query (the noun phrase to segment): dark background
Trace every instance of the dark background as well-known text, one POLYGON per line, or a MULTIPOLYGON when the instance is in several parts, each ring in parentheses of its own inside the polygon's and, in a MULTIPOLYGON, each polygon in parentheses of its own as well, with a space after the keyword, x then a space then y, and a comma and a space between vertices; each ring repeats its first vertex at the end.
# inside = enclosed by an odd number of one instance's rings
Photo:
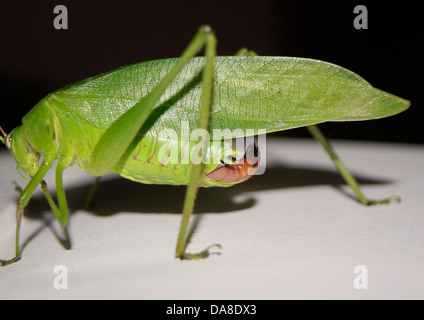
MULTIPOLYGON (((297 56, 319 59, 337 64, 356 72, 376 87, 409 100, 413 103, 409 110, 397 116, 380 120, 349 123, 335 123, 322 125, 329 138, 360 139, 417 143, 424 143, 424 134, 421 127, 423 98, 418 87, 422 82, 420 73, 422 52, 418 47, 418 41, 422 41, 422 28, 418 28, 418 15, 421 10, 415 2, 404 2, 348 1, 335 2, 267 0, 245 1, 142 1, 138 0, 102 1, 44 1, 18 1, 3 3, 0 14, 0 76, 1 104, 0 125, 8 132, 20 124, 21 118, 40 100, 49 93, 67 84, 128 64, 140 61, 178 56, 189 42, 201 24, 210 24, 218 36, 218 55, 231 55, 244 46, 254 50, 261 55, 297 56), (67 6, 69 17, 69 30, 57 30, 53 27, 54 7, 59 4, 67 6), (368 30, 356 30, 353 26, 354 17, 353 8, 359 4, 365 5, 368 10, 368 30)), ((289 130, 286 135, 305 136, 306 129, 289 130)))

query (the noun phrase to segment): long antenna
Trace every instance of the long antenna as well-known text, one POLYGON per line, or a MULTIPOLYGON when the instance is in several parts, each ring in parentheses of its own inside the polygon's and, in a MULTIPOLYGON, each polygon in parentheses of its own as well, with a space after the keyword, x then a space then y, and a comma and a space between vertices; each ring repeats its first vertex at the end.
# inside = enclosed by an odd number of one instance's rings
POLYGON ((0 125, 0 130, 3 135, 3 137, 0 137, 0 141, 4 143, 5 143, 5 139, 7 136, 7 135, 4 131, 0 125))

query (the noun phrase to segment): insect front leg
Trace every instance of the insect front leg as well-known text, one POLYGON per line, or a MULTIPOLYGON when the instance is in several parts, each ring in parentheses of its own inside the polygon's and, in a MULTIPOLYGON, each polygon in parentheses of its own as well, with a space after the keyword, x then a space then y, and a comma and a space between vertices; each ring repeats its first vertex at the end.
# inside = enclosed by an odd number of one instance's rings
POLYGON ((400 202, 400 197, 396 196, 392 196, 385 199, 379 200, 371 200, 366 197, 363 193, 358 184, 356 180, 350 173, 345 166, 320 130, 316 125, 312 125, 307 127, 309 131, 312 135, 323 147, 327 152, 339 171, 341 175, 347 184, 350 185, 353 190, 357 196, 360 203, 369 206, 373 205, 388 204, 393 201, 397 201, 400 202))
POLYGON ((16 222, 15 249, 15 257, 9 260, 0 260, 0 265, 5 266, 18 261, 21 259, 20 237, 20 229, 25 207, 26 207, 34 191, 37 186, 42 180, 44 176, 48 171, 51 167, 54 161, 54 156, 46 155, 42 164, 36 173, 22 192, 19 198, 16 211, 16 222))

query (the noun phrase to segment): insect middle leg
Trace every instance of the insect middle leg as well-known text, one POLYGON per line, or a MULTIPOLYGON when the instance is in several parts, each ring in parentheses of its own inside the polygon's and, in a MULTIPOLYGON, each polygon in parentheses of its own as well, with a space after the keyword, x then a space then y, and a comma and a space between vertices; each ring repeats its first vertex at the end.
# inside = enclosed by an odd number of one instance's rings
POLYGON ((55 217, 60 224, 63 230, 63 239, 59 239, 67 250, 71 248, 71 244, 68 231, 69 219, 69 210, 63 185, 63 171, 69 166, 67 162, 59 160, 59 162, 56 168, 56 181, 55 179, 56 187, 56 194, 59 206, 56 205, 48 190, 47 185, 43 179, 40 183, 41 187, 50 206, 53 212, 55 217))
MULTIPOLYGON (((208 26, 202 26, 196 34, 174 66, 165 76, 161 81, 152 91, 123 114, 105 131, 94 149, 91 160, 92 166, 91 170, 95 176, 100 176, 112 169, 122 156, 152 112, 156 104, 164 92, 187 63, 193 57, 205 46, 206 63, 202 73, 203 83, 202 96, 198 128, 204 131, 208 130, 213 80, 213 65, 215 54, 216 39, 210 27, 208 26)), ((190 259, 201 258, 207 256, 209 247, 205 250, 198 254, 189 254, 185 253, 187 241, 187 230, 191 214, 193 210, 194 202, 196 196, 203 165, 201 162, 199 165, 192 165, 188 187, 184 204, 183 215, 177 245, 176 256, 182 259, 190 259)), ((202 138, 203 143, 206 143, 206 139, 202 138)))
MULTIPOLYGON (((194 203, 202 173, 202 163, 196 165, 192 165, 192 169, 189 183, 187 188, 186 197, 184 202, 183 215, 177 243, 176 253, 176 257, 182 259, 200 259, 207 258, 210 254, 210 249, 215 247, 220 248, 222 247, 218 244, 214 244, 209 246, 204 250, 199 253, 192 254, 186 252, 187 242, 187 231, 190 218, 194 208, 194 203)), ((206 33, 205 46, 206 44, 205 52, 206 60, 203 72, 203 86, 201 106, 200 117, 198 125, 198 128, 208 130, 211 102, 213 77, 214 59, 216 55, 216 39, 213 33, 209 31, 206 33)), ((245 48, 241 48, 234 56, 254 56, 258 54, 245 48)), ((201 140, 206 144, 206 139, 201 140)))
MULTIPOLYGON (((176 250, 176 257, 182 259, 200 259, 208 257, 210 254, 209 250, 214 247, 222 247, 218 244, 214 244, 208 247, 200 253, 186 253, 187 241, 187 232, 190 219, 194 206, 194 204, 202 174, 203 164, 201 161, 199 164, 191 164, 191 170, 189 182, 184 203, 183 212, 176 250)), ((214 61, 216 54, 216 39, 209 27, 203 30, 204 34, 205 52, 205 65, 203 71, 202 79, 203 85, 199 118, 198 127, 204 133, 206 133, 209 126, 209 121, 213 84, 213 79, 214 61)), ((207 137, 203 136, 202 138, 203 148, 201 148, 202 152, 206 149, 207 137)), ((203 158, 206 155, 202 154, 203 158)))
POLYGON ((100 177, 95 177, 95 180, 91 186, 88 194, 84 204, 84 208, 85 210, 89 210, 93 208, 94 198, 100 181, 100 177))

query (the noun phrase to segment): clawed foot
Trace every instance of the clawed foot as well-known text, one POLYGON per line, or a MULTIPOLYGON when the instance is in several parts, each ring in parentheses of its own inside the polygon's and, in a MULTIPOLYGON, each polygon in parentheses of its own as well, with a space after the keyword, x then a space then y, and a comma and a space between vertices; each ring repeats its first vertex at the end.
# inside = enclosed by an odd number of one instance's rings
POLYGON ((19 257, 15 257, 9 260, 0 260, 0 266, 6 266, 16 262, 20 260, 21 259, 20 255, 19 257))
POLYGON ((384 205, 389 204, 393 202, 397 202, 399 203, 401 202, 401 198, 398 196, 392 196, 385 199, 379 200, 368 200, 367 198, 366 202, 363 202, 363 204, 368 206, 379 205, 384 205))
POLYGON ((177 259, 178 258, 182 260, 195 260, 204 259, 208 257, 212 254, 221 254, 218 252, 210 252, 209 250, 214 247, 219 248, 217 249, 222 249, 222 246, 218 244, 214 244, 210 246, 209 246, 204 250, 199 253, 194 254, 188 253, 184 253, 180 255, 177 255, 177 259))

